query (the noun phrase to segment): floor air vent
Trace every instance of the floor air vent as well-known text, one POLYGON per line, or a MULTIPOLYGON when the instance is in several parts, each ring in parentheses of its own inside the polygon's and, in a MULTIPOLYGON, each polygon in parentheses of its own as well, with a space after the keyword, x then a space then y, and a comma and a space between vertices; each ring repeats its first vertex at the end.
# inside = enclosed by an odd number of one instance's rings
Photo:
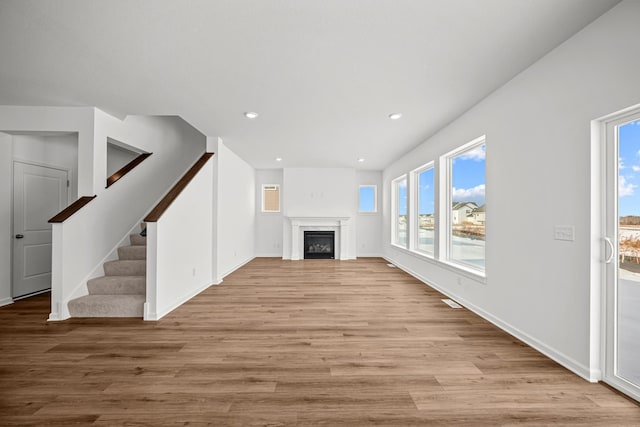
POLYGON ((442 299, 443 302, 448 305, 452 308, 462 308, 462 306, 450 299, 442 299))

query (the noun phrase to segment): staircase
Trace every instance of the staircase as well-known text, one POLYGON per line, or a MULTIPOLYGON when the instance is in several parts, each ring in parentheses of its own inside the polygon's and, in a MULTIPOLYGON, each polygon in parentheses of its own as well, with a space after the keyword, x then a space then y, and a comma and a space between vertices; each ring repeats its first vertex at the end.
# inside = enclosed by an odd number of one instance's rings
POLYGON ((143 308, 146 298, 146 238, 137 234, 129 235, 130 245, 118 248, 118 260, 105 262, 103 266, 105 276, 91 279, 87 283, 89 294, 85 296, 69 301, 68 306, 71 317, 143 317, 143 308))

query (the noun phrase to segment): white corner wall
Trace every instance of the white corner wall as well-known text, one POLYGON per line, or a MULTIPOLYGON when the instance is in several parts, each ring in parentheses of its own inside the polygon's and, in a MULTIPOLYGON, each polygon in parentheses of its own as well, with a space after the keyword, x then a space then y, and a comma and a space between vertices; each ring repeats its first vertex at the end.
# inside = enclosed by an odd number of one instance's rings
POLYGON ((388 259, 452 297, 587 379, 598 379, 598 367, 590 355, 591 346, 598 344, 590 341, 590 298, 599 296, 590 294, 590 167, 590 121, 640 102, 640 55, 636 54, 640 31, 640 2, 624 1, 533 65, 425 142, 392 164, 384 171, 383 238, 384 252, 388 259), (486 135, 487 195, 486 285, 436 263, 423 260, 390 245, 390 180, 481 135, 486 135), (558 224, 575 226, 575 242, 553 240, 553 227, 558 224))
POLYGON ((145 320, 157 320, 213 284, 213 256, 212 252, 213 214, 213 163, 210 159, 165 212, 157 223, 149 223, 147 233, 148 238, 147 285, 147 302, 145 306, 145 320))
POLYGON ((357 170, 356 173, 356 183, 355 187, 356 195, 356 231, 356 251, 357 257, 377 257, 382 256, 382 171, 357 170), (377 189, 377 212, 373 213, 362 213, 358 212, 359 206, 359 189, 360 185, 376 185, 377 189))
POLYGON ((283 198, 282 194, 286 190, 283 185, 283 169, 271 169, 269 170, 255 170, 256 179, 255 184, 255 206, 256 218, 255 241, 255 250, 256 256, 263 257, 282 257, 283 231, 284 218, 283 215, 283 198), (281 208, 280 212, 262 212, 262 185, 267 184, 280 184, 281 208))
POLYGON ((12 243, 13 245, 12 226, 12 214, 11 210, 12 204, 12 137, 6 134, 0 133, 0 306, 6 305, 12 303, 11 277, 12 243))
POLYGON ((213 203, 217 213, 216 223, 214 227, 215 245, 214 255, 215 263, 214 268, 218 284, 226 276, 255 257, 254 241, 255 235, 256 209, 255 204, 255 171, 252 167, 223 144, 219 139, 216 146, 207 149, 216 153, 214 166, 217 194, 213 203))

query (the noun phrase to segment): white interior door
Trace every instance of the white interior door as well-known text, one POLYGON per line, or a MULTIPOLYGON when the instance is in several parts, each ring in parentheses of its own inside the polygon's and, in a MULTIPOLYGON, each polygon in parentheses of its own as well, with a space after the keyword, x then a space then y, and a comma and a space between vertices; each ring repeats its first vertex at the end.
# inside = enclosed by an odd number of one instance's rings
POLYGON ((13 273, 12 296, 16 298, 51 288, 52 240, 51 225, 48 220, 67 206, 68 202, 68 172, 64 170, 19 162, 14 162, 13 189, 13 273))
POLYGON ((605 196, 606 204, 606 237, 609 244, 606 270, 605 343, 605 381, 634 398, 640 401, 640 110, 619 117, 609 122, 606 127, 607 179, 605 196))

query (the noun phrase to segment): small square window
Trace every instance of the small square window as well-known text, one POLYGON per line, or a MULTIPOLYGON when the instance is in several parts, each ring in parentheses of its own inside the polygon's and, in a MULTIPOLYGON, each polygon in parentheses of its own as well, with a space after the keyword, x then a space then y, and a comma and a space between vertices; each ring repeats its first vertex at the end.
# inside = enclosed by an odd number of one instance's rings
POLYGON ((272 184, 262 185, 262 212, 280 212, 280 186, 272 184))
POLYGON ((373 213, 377 212, 377 185, 361 185, 359 188, 359 213, 373 213))

